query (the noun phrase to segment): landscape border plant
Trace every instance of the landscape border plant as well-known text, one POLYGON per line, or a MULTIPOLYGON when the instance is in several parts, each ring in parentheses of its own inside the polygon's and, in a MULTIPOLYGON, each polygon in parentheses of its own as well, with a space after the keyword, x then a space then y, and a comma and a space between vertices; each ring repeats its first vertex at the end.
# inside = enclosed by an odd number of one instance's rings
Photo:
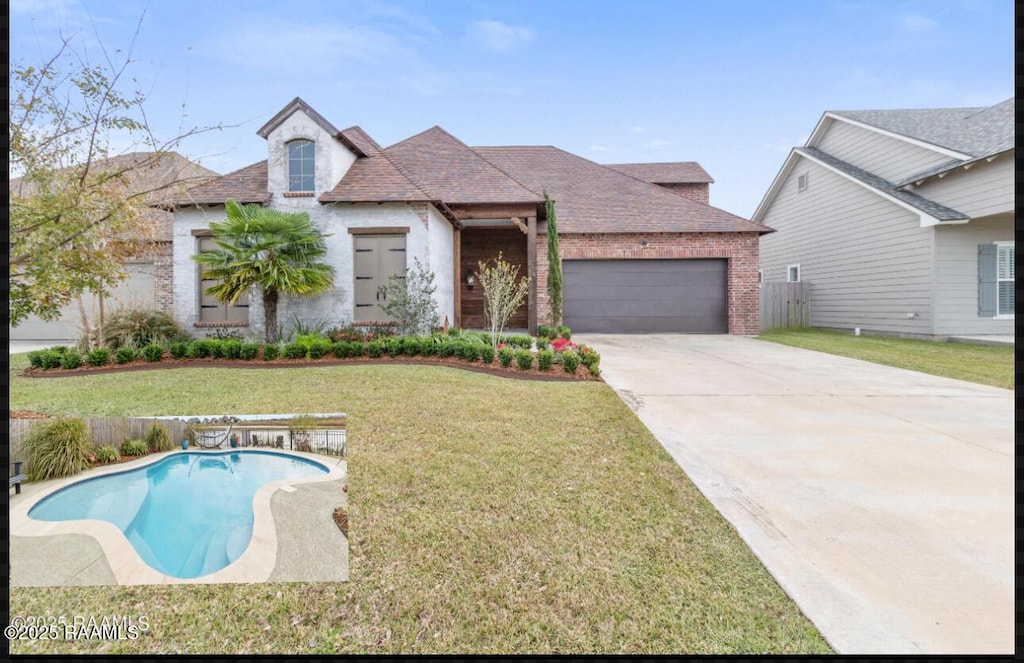
POLYGON ((75 475, 89 467, 88 459, 93 450, 93 443, 83 418, 62 417, 40 422, 32 426, 22 443, 22 451, 26 457, 25 473, 30 481, 38 481, 75 475))

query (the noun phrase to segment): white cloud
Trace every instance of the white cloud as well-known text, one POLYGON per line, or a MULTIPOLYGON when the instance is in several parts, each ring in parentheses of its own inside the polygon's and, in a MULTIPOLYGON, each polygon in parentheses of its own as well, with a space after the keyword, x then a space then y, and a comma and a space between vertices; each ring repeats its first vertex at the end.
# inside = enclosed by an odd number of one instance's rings
POLYGON ((205 52, 213 57, 255 69, 271 69, 287 72, 295 76, 323 76, 343 63, 353 61, 374 62, 384 57, 401 54, 410 55, 410 49, 394 36, 365 26, 321 23, 315 24, 289 24, 278 21, 261 22, 238 27, 226 32, 198 48, 199 52, 205 52))
POLYGON ((937 23, 933 20, 924 16, 915 14, 907 14, 902 17, 901 22, 902 26, 908 31, 916 33, 929 31, 937 27, 937 23))
POLYGON ((473 21, 468 28, 469 37, 483 48, 498 53, 506 53, 518 46, 533 40, 535 36, 533 30, 523 27, 510 25, 500 21, 490 20, 473 21))
POLYGON ((658 148, 665 147, 671 145, 672 142, 661 139, 654 139, 644 144, 644 148, 658 148))

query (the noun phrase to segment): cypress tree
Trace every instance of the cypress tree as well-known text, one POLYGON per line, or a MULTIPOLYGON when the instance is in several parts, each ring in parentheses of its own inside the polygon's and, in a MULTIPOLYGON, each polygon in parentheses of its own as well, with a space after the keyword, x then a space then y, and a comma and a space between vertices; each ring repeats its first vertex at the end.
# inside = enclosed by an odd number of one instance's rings
POLYGON ((548 263, 547 285, 551 311, 551 321, 553 325, 561 325, 562 313, 562 276, 554 202, 544 191, 547 228, 548 263))

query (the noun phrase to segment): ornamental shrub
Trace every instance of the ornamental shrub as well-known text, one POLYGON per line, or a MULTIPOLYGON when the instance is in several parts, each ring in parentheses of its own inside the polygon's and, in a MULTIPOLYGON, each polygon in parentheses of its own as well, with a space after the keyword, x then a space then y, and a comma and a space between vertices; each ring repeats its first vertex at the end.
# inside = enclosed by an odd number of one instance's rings
POLYGON ((239 351, 239 358, 243 360, 252 360, 256 358, 259 352, 260 346, 258 343, 252 342, 246 342, 241 344, 239 351))
POLYGON ((43 350, 38 350, 36 351, 32 351, 28 353, 28 358, 31 367, 36 368, 42 368, 42 360, 43 350))
POLYGON ((550 350, 540 350, 537 354, 538 369, 542 371, 548 371, 551 369, 553 362, 555 353, 550 350))
POLYGON ((120 453, 126 456, 141 456, 145 455, 149 452, 149 448, 146 442, 142 440, 128 439, 121 444, 120 453))
POLYGON ((529 350, 521 349, 516 351, 515 352, 516 362, 521 370, 528 370, 532 367, 533 361, 533 355, 529 350))
POLYGON ((42 351, 40 357, 40 367, 45 370, 59 367, 64 354, 52 349, 51 349, 42 351))
POLYGON ((224 357, 224 343, 232 339, 207 338, 206 341, 206 345, 210 357, 215 358, 220 358, 224 357))
POLYGON ((538 337, 542 337, 545 338, 549 336, 550 332, 550 326, 543 324, 538 324, 537 329, 537 333, 538 337))
POLYGON ((305 358, 308 354, 308 349, 306 345, 298 342, 293 342, 283 345, 282 354, 285 358, 296 359, 305 358))
POLYGON ((118 449, 112 445, 104 445, 97 448, 94 455, 97 461, 104 463, 114 463, 120 461, 120 455, 118 449))
POLYGON ((475 361, 481 358, 481 351, 484 346, 483 342, 475 339, 470 339, 464 338, 456 341, 456 356, 461 359, 469 361, 475 361))
POLYGON ((79 418, 57 418, 33 425, 23 442, 23 448, 26 455, 26 474, 31 482, 74 475, 90 467, 88 459, 93 449, 93 444, 84 420, 79 418))
POLYGON ((222 355, 225 359, 239 359, 241 355, 241 349, 242 345, 241 341, 234 339, 227 339, 220 342, 222 355))
POLYGON ((271 361, 276 359, 279 357, 280 349, 277 344, 267 344, 262 347, 263 357, 264 361, 271 361))
POLYGON ((175 359, 182 359, 188 355, 189 343, 187 342, 178 341, 171 344, 169 349, 171 356, 175 359))
POLYGON ((550 340, 542 336, 537 336, 536 342, 538 350, 545 350, 549 349, 551 344, 550 340))
POLYGON ((503 338, 503 342, 516 348, 527 349, 531 349, 534 340, 528 335, 508 335, 503 338))
POLYGON ((581 362, 588 370, 592 375, 597 376, 600 374, 600 370, 598 366, 600 361, 600 355, 594 349, 585 345, 580 347, 580 356, 581 362))
POLYGON ((348 344, 348 353, 350 357, 361 357, 366 355, 367 351, 366 343, 359 341, 350 341, 348 344))
POLYGON ((456 351, 456 342, 449 339, 442 340, 438 346, 438 356, 445 358, 453 356, 456 351))
POLYGON ((331 354, 336 358, 344 358, 348 356, 348 346, 350 344, 346 341, 338 341, 331 344, 330 349, 331 354))
POLYGON ((210 356, 209 339, 201 339, 188 342, 187 356, 195 358, 204 358, 210 356))
POLYGON ((97 348, 88 352, 85 357, 85 362, 91 366, 103 366, 108 364, 110 360, 110 350, 107 348, 97 348))
POLYGON ((384 346, 382 340, 375 339, 368 342, 367 349, 369 357, 374 358, 379 358, 384 350, 384 346))
POLYGON ((151 344, 144 347, 141 352, 142 356, 149 362, 159 362, 163 358, 164 352, 164 347, 157 344, 151 344))
POLYGON ((329 339, 322 337, 316 337, 309 342, 307 353, 311 359, 319 359, 325 356, 330 351, 332 343, 329 339))
POLYGON ((571 351, 567 351, 562 354, 564 368, 567 373, 574 374, 580 362, 580 356, 575 352, 571 351))
POLYGON ((510 347, 505 346, 498 349, 498 355, 499 363, 504 367, 510 367, 515 357, 515 351, 510 347))
POLYGON ((78 352, 71 350, 66 353, 61 357, 60 364, 63 369, 75 369, 81 366, 82 362, 82 357, 78 352))
POLYGON ((157 452, 171 451, 174 447, 168 430, 165 426, 158 424, 153 424, 144 438, 144 441, 150 451, 157 452))
POLYGON ((398 337, 390 337, 383 340, 384 348, 389 357, 393 358, 402 353, 402 339, 398 337))
POLYGON ((480 349, 480 356, 482 363, 489 364, 493 363, 495 356, 495 349, 490 345, 483 345, 480 349))
POLYGON ((402 348, 404 353, 409 356, 415 356, 421 353, 423 345, 423 341, 419 337, 411 336, 403 339, 402 344, 402 348))
POLYGON ((115 353, 115 362, 119 364, 125 364, 134 360, 137 356, 136 350, 130 346, 120 346, 115 353))
POLYGON ((563 325, 559 326, 557 330, 559 335, 563 338, 567 339, 571 339, 571 331, 569 327, 563 325))

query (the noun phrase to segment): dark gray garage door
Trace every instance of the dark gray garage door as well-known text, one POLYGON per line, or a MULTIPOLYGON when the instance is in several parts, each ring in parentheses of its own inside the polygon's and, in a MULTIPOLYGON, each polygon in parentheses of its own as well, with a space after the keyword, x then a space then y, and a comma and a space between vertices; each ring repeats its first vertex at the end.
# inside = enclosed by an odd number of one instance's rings
POLYGON ((694 259, 676 260, 637 259, 633 260, 563 260, 563 276, 564 322, 575 332, 637 333, 656 332, 728 333, 727 284, 727 261, 723 259, 694 259))

